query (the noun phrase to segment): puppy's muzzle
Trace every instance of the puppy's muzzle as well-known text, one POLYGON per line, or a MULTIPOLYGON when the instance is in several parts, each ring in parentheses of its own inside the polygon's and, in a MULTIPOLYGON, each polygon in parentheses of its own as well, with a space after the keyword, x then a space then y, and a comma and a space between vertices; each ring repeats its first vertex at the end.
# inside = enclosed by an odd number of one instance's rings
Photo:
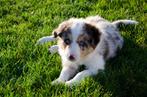
POLYGON ((71 61, 75 61, 76 60, 74 55, 70 54, 72 55, 69 55, 68 59, 71 61))

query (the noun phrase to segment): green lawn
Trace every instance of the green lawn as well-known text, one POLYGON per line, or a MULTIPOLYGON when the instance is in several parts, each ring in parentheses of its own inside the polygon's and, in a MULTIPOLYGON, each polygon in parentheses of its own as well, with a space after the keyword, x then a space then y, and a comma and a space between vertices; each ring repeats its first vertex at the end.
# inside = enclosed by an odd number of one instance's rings
POLYGON ((0 0, 0 97, 66 97, 147 97, 147 28, 147 3, 143 0, 0 0), (121 33, 124 38, 125 42, 123 49, 118 53, 118 56, 111 60, 107 61, 104 71, 99 72, 98 76, 87 78, 82 82, 80 86, 76 86, 72 88, 67 87, 63 85, 55 86, 51 86, 50 82, 58 77, 61 69, 61 61, 59 55, 57 54, 52 55, 48 53, 48 47, 56 43, 48 43, 42 46, 35 46, 36 41, 43 36, 50 35, 53 29, 58 26, 59 23, 66 19, 73 17, 86 17, 92 15, 96 15, 98 14, 111 21, 119 19, 133 19, 138 21, 139 25, 135 26, 123 27, 121 33))

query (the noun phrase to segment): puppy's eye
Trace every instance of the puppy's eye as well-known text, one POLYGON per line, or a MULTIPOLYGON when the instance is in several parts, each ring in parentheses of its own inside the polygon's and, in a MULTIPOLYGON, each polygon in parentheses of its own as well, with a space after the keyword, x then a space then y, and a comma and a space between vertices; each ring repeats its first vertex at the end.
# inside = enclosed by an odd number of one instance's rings
POLYGON ((64 42, 67 46, 68 45, 71 43, 70 39, 65 39, 64 42))
POLYGON ((80 41, 79 43, 78 41, 79 46, 84 47, 88 45, 83 41, 80 41))
POLYGON ((88 41, 91 45, 93 41, 94 40, 90 39, 88 41))

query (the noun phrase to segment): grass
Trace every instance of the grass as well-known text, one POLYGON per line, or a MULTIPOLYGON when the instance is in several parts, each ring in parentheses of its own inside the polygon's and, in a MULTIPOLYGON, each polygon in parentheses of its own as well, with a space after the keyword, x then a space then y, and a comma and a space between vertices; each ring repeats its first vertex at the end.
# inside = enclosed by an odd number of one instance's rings
POLYGON ((0 96, 3 97, 69 97, 147 97, 147 28, 147 9, 145 0, 41 0, 0 0, 0 96), (47 47, 55 43, 49 43, 42 46, 35 46, 36 41, 43 36, 50 35, 53 29, 58 26, 60 22, 71 17, 86 17, 92 15, 96 15, 98 14, 102 16, 111 21, 119 19, 133 19, 138 21, 140 24, 136 26, 123 27, 121 33, 124 38, 125 42, 123 49, 119 52, 118 56, 111 60, 107 61, 104 71, 99 72, 98 76, 87 78, 82 82, 80 86, 76 86, 72 88, 72 89, 63 85, 55 86, 51 86, 50 82, 58 77, 61 69, 61 63, 60 58, 58 54, 50 55, 48 52, 47 47))

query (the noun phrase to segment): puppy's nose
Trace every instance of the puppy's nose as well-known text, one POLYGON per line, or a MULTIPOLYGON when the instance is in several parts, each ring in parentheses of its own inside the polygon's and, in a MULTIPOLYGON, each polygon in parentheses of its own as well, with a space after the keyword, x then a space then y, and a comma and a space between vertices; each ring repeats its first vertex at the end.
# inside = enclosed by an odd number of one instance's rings
POLYGON ((74 55, 70 55, 69 58, 69 60, 74 61, 75 59, 74 55))

